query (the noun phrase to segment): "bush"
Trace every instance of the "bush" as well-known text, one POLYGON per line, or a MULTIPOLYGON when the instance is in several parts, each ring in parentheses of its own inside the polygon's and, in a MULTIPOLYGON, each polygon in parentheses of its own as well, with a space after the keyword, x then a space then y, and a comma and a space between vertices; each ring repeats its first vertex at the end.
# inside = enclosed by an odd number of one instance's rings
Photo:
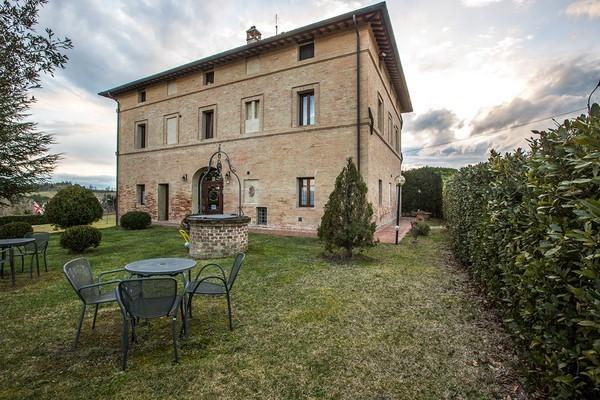
POLYGON ((45 215, 35 215, 25 215, 3 216, 0 217, 0 226, 15 222, 25 222, 31 225, 40 225, 48 223, 45 215))
POLYGON ((475 279, 482 283, 488 295, 503 316, 509 329, 526 350, 532 381, 540 385, 549 397, 566 398, 597 398, 600 388, 600 335, 600 201, 600 107, 595 104, 591 116, 581 116, 546 132, 535 132, 540 137, 530 140, 531 151, 527 153, 520 150, 501 156, 493 151, 487 163, 462 168, 446 187, 444 198, 445 213, 454 251, 458 258, 468 266, 475 279))
POLYGON ((97 248, 101 242, 102 236, 100 230, 88 225, 81 225, 67 228, 61 235, 60 242, 61 247, 68 249, 76 253, 82 253, 87 249, 92 247, 97 248))
POLYGON ((101 219, 103 215, 103 211, 100 203, 92 191, 76 184, 62 189, 50 200, 46 206, 45 213, 49 222, 62 228, 65 228, 78 225, 86 225, 101 219))
POLYGON ((428 236, 430 232, 431 228, 426 222, 417 222, 412 224, 410 232, 414 237, 423 236, 428 236))
POLYGON ((144 229, 150 226, 151 222, 151 217, 149 213, 142 211, 131 211, 122 215, 120 219, 120 226, 126 229, 135 230, 144 229))
POLYGON ((318 236, 325 244, 326 250, 331 251, 344 248, 346 257, 351 257, 354 250, 374 245, 374 234, 376 225, 373 221, 373 210, 371 205, 367 200, 367 187, 351 158, 348 158, 346 166, 336 179, 335 186, 325 206, 321 224, 318 229, 318 236))
POLYGON ((13 222, 0 226, 0 239, 22 238, 28 233, 32 233, 33 231, 31 224, 24 222, 13 222))

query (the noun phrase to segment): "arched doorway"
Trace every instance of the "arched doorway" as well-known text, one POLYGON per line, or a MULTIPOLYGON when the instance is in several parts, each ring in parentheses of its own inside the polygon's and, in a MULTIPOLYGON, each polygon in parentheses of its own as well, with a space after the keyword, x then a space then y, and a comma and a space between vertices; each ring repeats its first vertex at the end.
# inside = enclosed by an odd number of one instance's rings
POLYGON ((215 168, 211 168, 207 175, 204 175, 207 167, 201 169, 194 174, 194 183, 193 181, 195 199, 194 210, 200 214, 223 214, 223 180, 215 168), (203 176, 205 177, 201 184, 200 182, 203 176), (201 202, 202 208, 200 211, 199 206, 201 202))

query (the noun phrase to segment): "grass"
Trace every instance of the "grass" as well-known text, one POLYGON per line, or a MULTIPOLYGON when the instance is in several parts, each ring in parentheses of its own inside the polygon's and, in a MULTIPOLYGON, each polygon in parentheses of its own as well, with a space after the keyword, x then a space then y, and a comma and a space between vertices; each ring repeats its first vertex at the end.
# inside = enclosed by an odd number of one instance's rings
MULTIPOLYGON (((225 399, 259 398, 263 399, 340 398, 400 399, 480 399, 525 397, 512 367, 517 360, 504 333, 470 287, 466 275, 450 262, 442 229, 415 243, 407 239, 398 246, 381 245, 368 251, 365 256, 349 264, 332 263, 321 257, 321 247, 316 239, 251 235, 247 260, 233 289, 234 331, 228 331, 225 304, 222 300, 194 300, 194 317, 191 321, 189 340, 180 342, 181 364, 173 365, 168 320, 155 320, 139 329, 139 343, 133 345, 127 372, 120 371, 120 316, 116 306, 101 307, 95 332, 91 330, 91 317, 85 321, 79 351, 71 348, 80 304, 60 271, 64 262, 73 257, 58 247, 58 235, 52 235, 49 272, 31 280, 26 273, 17 275, 17 287, 11 289, 8 278, 0 282, 0 366, 0 398, 92 399, 97 398, 136 399, 188 398, 225 399)), ((114 228, 104 229, 102 246, 86 253, 96 271, 109 270, 135 260, 161 256, 186 256, 176 229, 155 227, 135 233, 114 228)))
MULTIPOLYGON (((113 227, 116 225, 116 219, 115 214, 105 214, 103 218, 91 225, 99 229, 103 229, 113 227)), ((64 231, 50 224, 43 224, 41 225, 33 225, 34 232, 54 232, 58 233, 64 231)))

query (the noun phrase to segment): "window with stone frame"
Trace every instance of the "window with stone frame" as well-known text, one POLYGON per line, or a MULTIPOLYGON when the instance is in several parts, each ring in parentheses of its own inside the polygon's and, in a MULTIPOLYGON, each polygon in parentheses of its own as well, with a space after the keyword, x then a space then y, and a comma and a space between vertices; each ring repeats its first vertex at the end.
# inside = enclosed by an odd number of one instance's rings
POLYGON ((136 187, 136 203, 139 205, 145 205, 145 185, 143 184, 137 184, 136 187))
POLYGON ((383 186, 382 181, 380 178, 378 181, 378 204, 380 207, 383 206, 383 186))
POLYGON ((377 127, 381 135, 383 136, 384 132, 384 103, 382 98, 380 94, 378 92, 377 97, 377 102, 378 100, 377 109, 377 127))
POLYGON ((174 80, 172 80, 167 83, 167 95, 170 96, 177 94, 177 82, 174 80))
POLYGON ((216 132, 216 109, 214 106, 211 106, 200 109, 200 129, 201 131, 200 136, 202 140, 211 139, 215 138, 216 132))
POLYGON ((315 95, 314 90, 311 90, 298 93, 298 103, 299 107, 298 114, 299 118, 298 125, 301 126, 307 126, 315 124, 315 95))
POLYGON ((268 220, 267 209, 266 207, 257 207, 256 210, 256 224, 259 225, 266 225, 268 224, 268 220))
POLYGON ((256 99, 254 100, 246 101, 245 104, 245 122, 244 120, 245 133, 252 133, 259 132, 260 128, 260 100, 256 99))
POLYGON ((315 181, 313 177, 303 177, 298 179, 298 207, 304 207, 311 208, 315 206, 315 181))
POLYGON ((388 122, 387 137, 388 143, 392 145, 393 143, 393 118, 391 113, 388 113, 388 122))
POLYGON ((307 59, 313 58, 314 56, 314 42, 307 42, 309 43, 304 43, 299 45, 298 52, 298 60, 301 61, 307 59))
POLYGON ((178 144, 179 117, 178 113, 173 115, 165 116, 165 142, 167 145, 178 144))
POLYGON ((210 70, 212 71, 208 71, 204 72, 204 85, 214 84, 214 70, 210 70))
POLYGON ((147 147, 147 124, 144 120, 144 122, 137 122, 135 125, 135 133, 134 144, 136 149, 143 149, 147 147))

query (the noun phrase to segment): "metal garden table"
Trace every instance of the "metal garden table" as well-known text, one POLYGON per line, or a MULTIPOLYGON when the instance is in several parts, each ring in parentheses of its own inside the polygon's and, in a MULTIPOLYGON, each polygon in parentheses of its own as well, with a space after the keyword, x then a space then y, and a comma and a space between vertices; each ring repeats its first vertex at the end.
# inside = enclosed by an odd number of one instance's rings
POLYGON ((0 248, 9 248, 9 261, 11 273, 12 282, 12 286, 15 286, 16 281, 15 277, 14 258, 14 247, 16 247, 31 243, 34 243, 37 253, 37 243, 35 238, 16 238, 12 239, 0 239, 0 248))
MULTIPOLYGON (((184 258, 157 258, 153 259, 140 260, 127 264, 124 268, 129 274, 145 277, 161 275, 166 275, 170 276, 181 275, 184 279, 184 296, 185 294, 185 273, 187 270, 189 277, 191 281, 191 270, 196 264, 195 260, 184 258)), ((184 336, 187 337, 187 310, 184 311, 184 336)))

